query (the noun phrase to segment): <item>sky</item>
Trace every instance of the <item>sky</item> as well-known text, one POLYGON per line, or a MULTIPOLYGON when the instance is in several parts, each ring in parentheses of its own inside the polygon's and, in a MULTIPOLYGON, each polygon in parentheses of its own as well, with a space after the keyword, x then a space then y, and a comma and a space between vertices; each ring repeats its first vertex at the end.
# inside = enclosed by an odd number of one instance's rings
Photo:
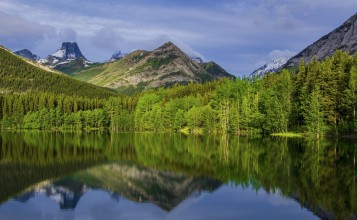
POLYGON ((64 41, 77 42, 83 54, 91 61, 100 62, 107 60, 117 51, 128 53, 138 49, 153 50, 168 41, 172 41, 190 56, 198 56, 207 61, 214 61, 220 65, 229 72, 237 76, 249 75, 254 70, 273 59, 296 54, 323 36, 339 26, 350 17, 357 12, 357 0, 199 0, 63 0, 59 1, 47 0, 0 0, 0 44, 12 50, 28 49, 39 56, 44 57, 55 52, 64 41))

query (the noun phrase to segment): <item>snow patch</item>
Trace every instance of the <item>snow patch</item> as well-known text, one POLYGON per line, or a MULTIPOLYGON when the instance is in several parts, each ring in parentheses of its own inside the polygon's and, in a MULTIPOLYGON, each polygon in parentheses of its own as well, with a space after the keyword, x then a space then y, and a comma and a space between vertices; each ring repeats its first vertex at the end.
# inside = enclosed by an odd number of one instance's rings
POLYGON ((52 64, 54 64, 58 63, 59 60, 55 58, 52 62, 52 64))
POLYGON ((75 59, 76 57, 77 56, 73 53, 67 55, 67 59, 75 59))
POLYGON ((42 58, 44 59, 40 59, 38 62, 38 63, 43 64, 48 62, 48 59, 46 58, 42 58))
POLYGON ((66 51, 62 49, 57 50, 53 55, 52 53, 52 56, 60 58, 64 58, 64 57, 66 53, 66 51))
POLYGON ((250 74, 250 77, 262 76, 266 73, 268 72, 272 73, 279 69, 281 67, 286 64, 289 59, 290 58, 286 56, 281 58, 275 59, 272 61, 268 63, 257 69, 250 74))

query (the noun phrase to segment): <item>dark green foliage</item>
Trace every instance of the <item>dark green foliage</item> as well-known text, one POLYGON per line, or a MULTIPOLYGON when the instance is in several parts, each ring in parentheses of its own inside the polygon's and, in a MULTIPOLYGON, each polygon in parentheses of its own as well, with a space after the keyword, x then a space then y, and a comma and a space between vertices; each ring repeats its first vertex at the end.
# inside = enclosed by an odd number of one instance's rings
POLYGON ((318 62, 315 60, 309 64, 301 63, 299 69, 295 85, 295 89, 293 93, 294 119, 291 123, 295 124, 302 130, 306 130, 310 126, 309 117, 316 116, 317 112, 323 116, 322 120, 324 123, 324 133, 334 134, 343 133, 356 134, 354 127, 353 110, 356 106, 354 99, 356 92, 353 88, 353 83, 350 85, 352 75, 352 83, 354 80, 354 67, 356 64, 356 56, 352 57, 347 54, 340 51, 336 51, 332 58, 327 58, 326 60, 318 62))
POLYGON ((67 74, 71 74, 75 72, 84 68, 85 66, 84 64, 85 60, 81 58, 79 58, 74 60, 73 60, 68 63, 61 64, 56 66, 55 69, 65 73, 67 74))
POLYGON ((148 61, 151 65, 153 69, 158 70, 161 66, 166 65, 168 64, 176 58, 177 57, 173 54, 169 54, 169 55, 163 58, 159 58, 153 57, 155 58, 150 58, 148 61))
POLYGON ((325 116, 321 105, 319 100, 321 100, 322 96, 320 92, 320 88, 317 86, 311 93, 306 101, 305 109, 304 113, 305 125, 306 132, 309 133, 315 134, 318 136, 324 133, 326 129, 325 120, 325 116))
POLYGON ((70 95, 74 94, 80 96, 93 98, 98 97, 102 98, 117 94, 114 91, 96 86, 88 83, 78 81, 64 75, 51 72, 45 70, 28 63, 23 59, 0 47, 0 93, 22 93, 27 91, 36 92, 45 92, 70 95))
POLYGON ((200 66, 209 73, 213 75, 213 76, 224 77, 232 78, 233 76, 226 71, 220 66, 214 62, 210 61, 212 62, 202 63, 200 63, 200 66))
POLYGON ((69 72, 70 76, 75 79, 87 82, 102 72, 105 68, 106 63, 93 63, 95 64, 91 64, 79 70, 75 70, 74 72, 69 72))

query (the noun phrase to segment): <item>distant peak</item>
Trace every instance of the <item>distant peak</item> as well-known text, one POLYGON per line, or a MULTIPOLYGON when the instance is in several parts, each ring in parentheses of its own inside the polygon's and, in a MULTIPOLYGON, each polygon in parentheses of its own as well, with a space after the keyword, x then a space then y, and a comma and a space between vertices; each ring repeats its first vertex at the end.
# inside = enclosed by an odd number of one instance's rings
POLYGON ((37 61, 41 58, 35 54, 33 54, 30 50, 26 49, 23 49, 21 50, 13 52, 18 55, 34 61, 37 61))
POLYGON ((21 50, 15 51, 15 53, 22 52, 26 52, 26 53, 30 52, 31 54, 31 51, 27 49, 23 49, 21 50))
POLYGON ((63 42, 62 45, 62 47, 78 47, 78 44, 75 42, 63 42))
POLYGON ((171 42, 170 41, 166 43, 159 47, 153 51, 153 54, 158 55, 162 54, 171 53, 180 54, 180 56, 187 56, 187 59, 189 59, 189 58, 181 49, 171 42))
POLYGON ((286 56, 285 57, 273 59, 272 61, 267 63, 261 67, 253 71, 250 75, 252 77, 260 76, 260 77, 269 72, 271 73, 275 72, 281 68, 284 65, 288 62, 289 58, 290 57, 286 56))
POLYGON ((81 58, 85 60, 87 60, 84 56, 79 48, 78 44, 75 42, 63 42, 61 48, 55 52, 52 56, 62 59, 72 59, 81 58))
POLYGON ((122 58, 126 56, 128 54, 122 53, 120 50, 116 52, 110 57, 110 59, 105 62, 111 62, 122 59, 122 58))
POLYGON ((170 41, 163 44, 163 45, 158 48, 159 49, 167 49, 176 50, 180 50, 179 47, 178 47, 173 43, 170 41))
POLYGON ((169 41, 165 43, 164 42, 163 46, 176 46, 173 42, 169 41))

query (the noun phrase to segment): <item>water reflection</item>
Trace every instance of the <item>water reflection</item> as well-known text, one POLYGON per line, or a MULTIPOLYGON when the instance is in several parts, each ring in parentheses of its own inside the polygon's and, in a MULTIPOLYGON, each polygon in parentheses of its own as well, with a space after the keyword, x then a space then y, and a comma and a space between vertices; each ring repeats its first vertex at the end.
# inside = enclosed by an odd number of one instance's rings
POLYGON ((155 204, 164 210, 170 211, 187 198, 200 195, 202 191, 211 192, 221 186, 221 182, 204 178, 193 177, 189 177, 165 171, 159 171, 142 167, 138 167, 132 164, 120 162, 116 162, 98 166, 81 171, 53 182, 46 181, 26 190, 26 192, 14 197, 15 201, 26 202, 37 196, 42 195, 47 197, 58 203, 61 209, 75 209, 78 202, 83 195, 88 191, 97 189, 104 190, 114 199, 119 201, 121 196, 137 203, 148 202, 155 204))
MULTIPOLYGON (((205 204, 208 200, 202 199, 202 195, 213 195, 215 206, 219 201, 224 203, 224 208, 231 207, 229 201, 236 200, 235 196, 240 197, 245 193, 253 192, 249 200, 255 201, 250 210, 255 214, 254 208, 259 208, 259 196, 253 194, 265 193, 264 199, 271 202, 261 210, 273 210, 274 204, 280 206, 285 204, 301 206, 310 209, 321 218, 334 219, 346 219, 357 212, 356 171, 357 144, 353 141, 319 140, 256 138, 210 136, 201 137, 161 134, 108 134, 38 133, 34 132, 16 133, 4 132, 0 137, 1 144, 0 157, 0 200, 4 203, 0 208, 0 214, 9 203, 30 201, 43 196, 57 202, 62 209, 73 209, 79 205, 88 194, 101 194, 102 198, 109 196, 114 202, 122 201, 149 204, 171 213, 197 198, 205 204), (232 191, 230 195, 222 191, 232 191), (230 185, 220 185, 227 182, 230 185)), ((245 207, 244 202, 240 202, 238 207, 245 207)), ((210 206, 201 206, 208 212, 210 206)), ((275 215, 285 211, 277 209, 275 215)), ((237 206, 231 208, 237 211, 237 206)))

